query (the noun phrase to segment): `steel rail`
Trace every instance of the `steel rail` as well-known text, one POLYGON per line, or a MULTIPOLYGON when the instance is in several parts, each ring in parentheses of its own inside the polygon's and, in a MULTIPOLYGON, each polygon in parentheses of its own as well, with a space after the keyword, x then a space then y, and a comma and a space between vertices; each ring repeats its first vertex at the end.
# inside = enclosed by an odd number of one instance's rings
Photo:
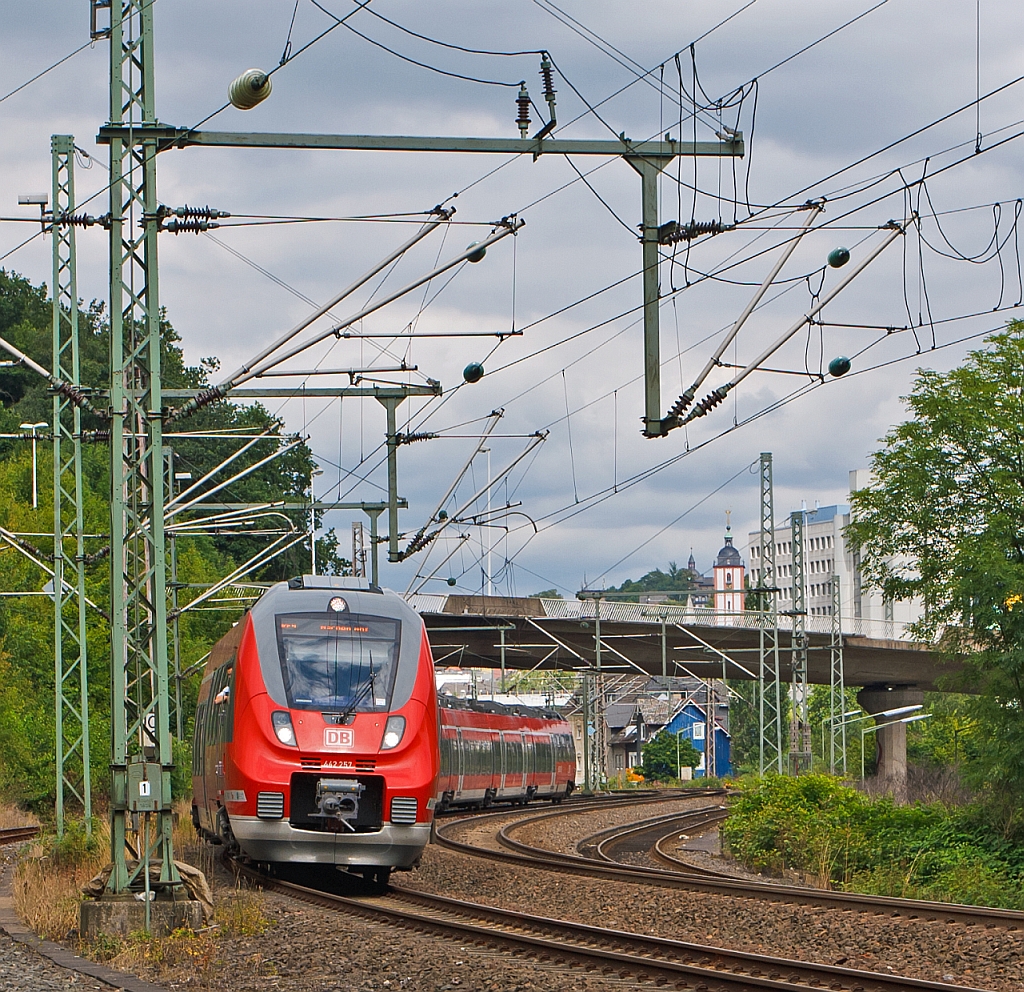
POLYGON ((23 827, 17 827, 0 829, 0 845, 6 845, 32 839, 39 835, 41 829, 37 826, 25 826, 23 827))
POLYGON ((551 817, 569 815, 574 810, 561 810, 532 816, 503 827, 498 833, 497 840, 506 850, 481 848, 447 837, 455 823, 435 828, 435 841, 441 845, 464 854, 546 870, 666 887, 708 892, 740 898, 751 898, 790 903, 926 922, 938 921, 1019 930, 1024 929, 1024 912, 1013 910, 844 892, 766 882, 755 882, 729 876, 713 877, 696 869, 688 872, 609 863, 600 860, 552 851, 525 844, 511 836, 512 832, 551 817))
MULTIPOLYGON (((641 850, 646 853, 653 845, 644 839, 653 832, 657 832, 654 842, 666 836, 675 837, 680 830, 708 827, 725 819, 729 812, 722 806, 714 806, 658 818, 654 821, 647 821, 608 831, 606 836, 593 845, 593 854, 588 855, 612 863, 622 863, 621 858, 614 853, 619 848, 630 842, 634 851, 641 850), (667 836, 663 831, 668 824, 673 824, 667 836)), ((577 851, 587 857, 582 840, 577 846, 577 851)))
POLYGON ((382 897, 346 897, 277 879, 270 879, 241 866, 235 869, 265 886, 307 903, 387 922, 405 929, 454 936, 462 943, 495 945, 504 950, 511 949, 547 961, 581 965, 587 969, 664 984, 671 981, 676 987, 739 992, 827 987, 852 992, 897 992, 904 990, 965 990, 969 987, 767 956, 599 927, 511 911, 397 887, 382 897))

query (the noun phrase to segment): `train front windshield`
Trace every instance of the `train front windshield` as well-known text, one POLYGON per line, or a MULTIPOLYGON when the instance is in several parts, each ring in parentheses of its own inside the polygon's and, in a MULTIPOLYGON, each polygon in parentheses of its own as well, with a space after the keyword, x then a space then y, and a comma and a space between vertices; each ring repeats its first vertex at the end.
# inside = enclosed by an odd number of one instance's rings
POLYGON ((276 620, 279 651, 289 705, 293 708, 351 713, 389 710, 396 675, 400 636, 400 621, 376 617, 317 613, 277 615, 276 620))

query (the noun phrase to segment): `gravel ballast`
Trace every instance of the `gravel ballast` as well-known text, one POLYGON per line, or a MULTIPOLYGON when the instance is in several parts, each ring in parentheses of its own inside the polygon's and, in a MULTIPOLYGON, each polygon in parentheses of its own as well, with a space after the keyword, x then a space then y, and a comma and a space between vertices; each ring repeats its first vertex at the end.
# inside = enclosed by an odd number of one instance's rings
MULTIPOLYGON (((847 967, 1014 992, 1024 987, 1024 933, 1004 929, 868 916, 859 913, 596 879, 542 870, 489 863, 484 859, 430 846, 418 872, 399 881, 409 887, 516 910, 692 942, 847 967)), ((672 811, 668 803, 655 806, 601 812, 535 824, 516 833, 516 837, 553 850, 574 851, 578 840, 603 828, 672 811)), ((457 839, 468 840, 468 826, 457 839)))

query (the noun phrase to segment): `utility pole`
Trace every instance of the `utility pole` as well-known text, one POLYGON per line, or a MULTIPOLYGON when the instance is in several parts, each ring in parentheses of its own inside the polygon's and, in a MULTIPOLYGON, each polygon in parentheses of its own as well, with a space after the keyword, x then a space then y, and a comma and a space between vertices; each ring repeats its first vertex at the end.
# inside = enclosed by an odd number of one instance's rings
MULTIPOLYGON (((57 836, 63 836, 67 801, 72 796, 83 808, 86 833, 91 832, 91 792, 84 530, 81 409, 60 392, 54 392, 52 422, 54 543, 53 582, 54 612, 56 803, 57 836), (75 596, 66 596, 65 583, 75 596)), ((75 226, 61 219, 71 219, 75 208, 74 173, 74 138, 70 135, 54 135, 51 139, 52 173, 52 285, 53 375, 77 390, 80 386, 79 316, 77 291, 75 226)))
MULTIPOLYGON (((117 895, 142 887, 149 893, 149 861, 160 860, 159 886, 165 890, 181 885, 172 846, 171 770, 173 763, 169 722, 166 569, 164 522, 163 408, 157 238, 160 217, 156 186, 157 119, 155 110, 153 8, 151 0, 122 0, 110 4, 110 126, 118 132, 110 141, 109 223, 110 227, 111 586, 112 698, 111 872, 106 892, 117 895)), ((146 898, 146 921, 149 925, 150 903, 146 898)))
POLYGON ((592 736, 594 753, 591 762, 592 770, 599 784, 607 779, 606 756, 607 747, 606 732, 604 681, 602 671, 601 605, 604 594, 602 590, 583 589, 577 595, 580 600, 592 600, 595 605, 595 666, 592 676, 592 689, 590 694, 594 732, 592 736))
POLYGON ((772 453, 763 451, 760 456, 760 477, 761 485, 759 593, 759 701, 759 770, 762 775, 768 772, 783 773, 782 723, 782 693, 779 666, 778 620, 776 596, 776 545, 774 513, 772 453))
POLYGON ((716 777, 717 768, 715 731, 716 727, 715 711, 716 705, 716 695, 714 687, 714 679, 709 678, 706 683, 706 702, 705 753, 705 777, 716 777))
POLYGON ((798 775, 811 770, 810 725, 808 721, 808 662, 806 624, 805 544, 804 535, 806 511, 802 509, 792 513, 790 518, 793 550, 792 555, 793 580, 791 645, 792 649, 792 690, 789 753, 791 774, 798 775))
POLYGON ((830 773, 835 774, 839 769, 845 776, 847 769, 846 728, 845 717, 846 706, 842 632, 841 621, 841 594, 838 574, 832 574, 831 581, 832 604, 831 612, 830 665, 831 674, 830 683, 830 712, 829 716, 830 734, 829 761, 830 773))

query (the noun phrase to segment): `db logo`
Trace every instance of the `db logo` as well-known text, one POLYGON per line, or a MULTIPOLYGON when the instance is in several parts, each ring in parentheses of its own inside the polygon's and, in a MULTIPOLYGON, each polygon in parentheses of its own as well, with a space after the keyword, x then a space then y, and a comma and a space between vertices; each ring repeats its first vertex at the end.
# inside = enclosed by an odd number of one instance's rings
POLYGON ((324 731, 324 747, 331 749, 351 749, 354 745, 354 734, 352 729, 335 727, 326 727, 324 731))

